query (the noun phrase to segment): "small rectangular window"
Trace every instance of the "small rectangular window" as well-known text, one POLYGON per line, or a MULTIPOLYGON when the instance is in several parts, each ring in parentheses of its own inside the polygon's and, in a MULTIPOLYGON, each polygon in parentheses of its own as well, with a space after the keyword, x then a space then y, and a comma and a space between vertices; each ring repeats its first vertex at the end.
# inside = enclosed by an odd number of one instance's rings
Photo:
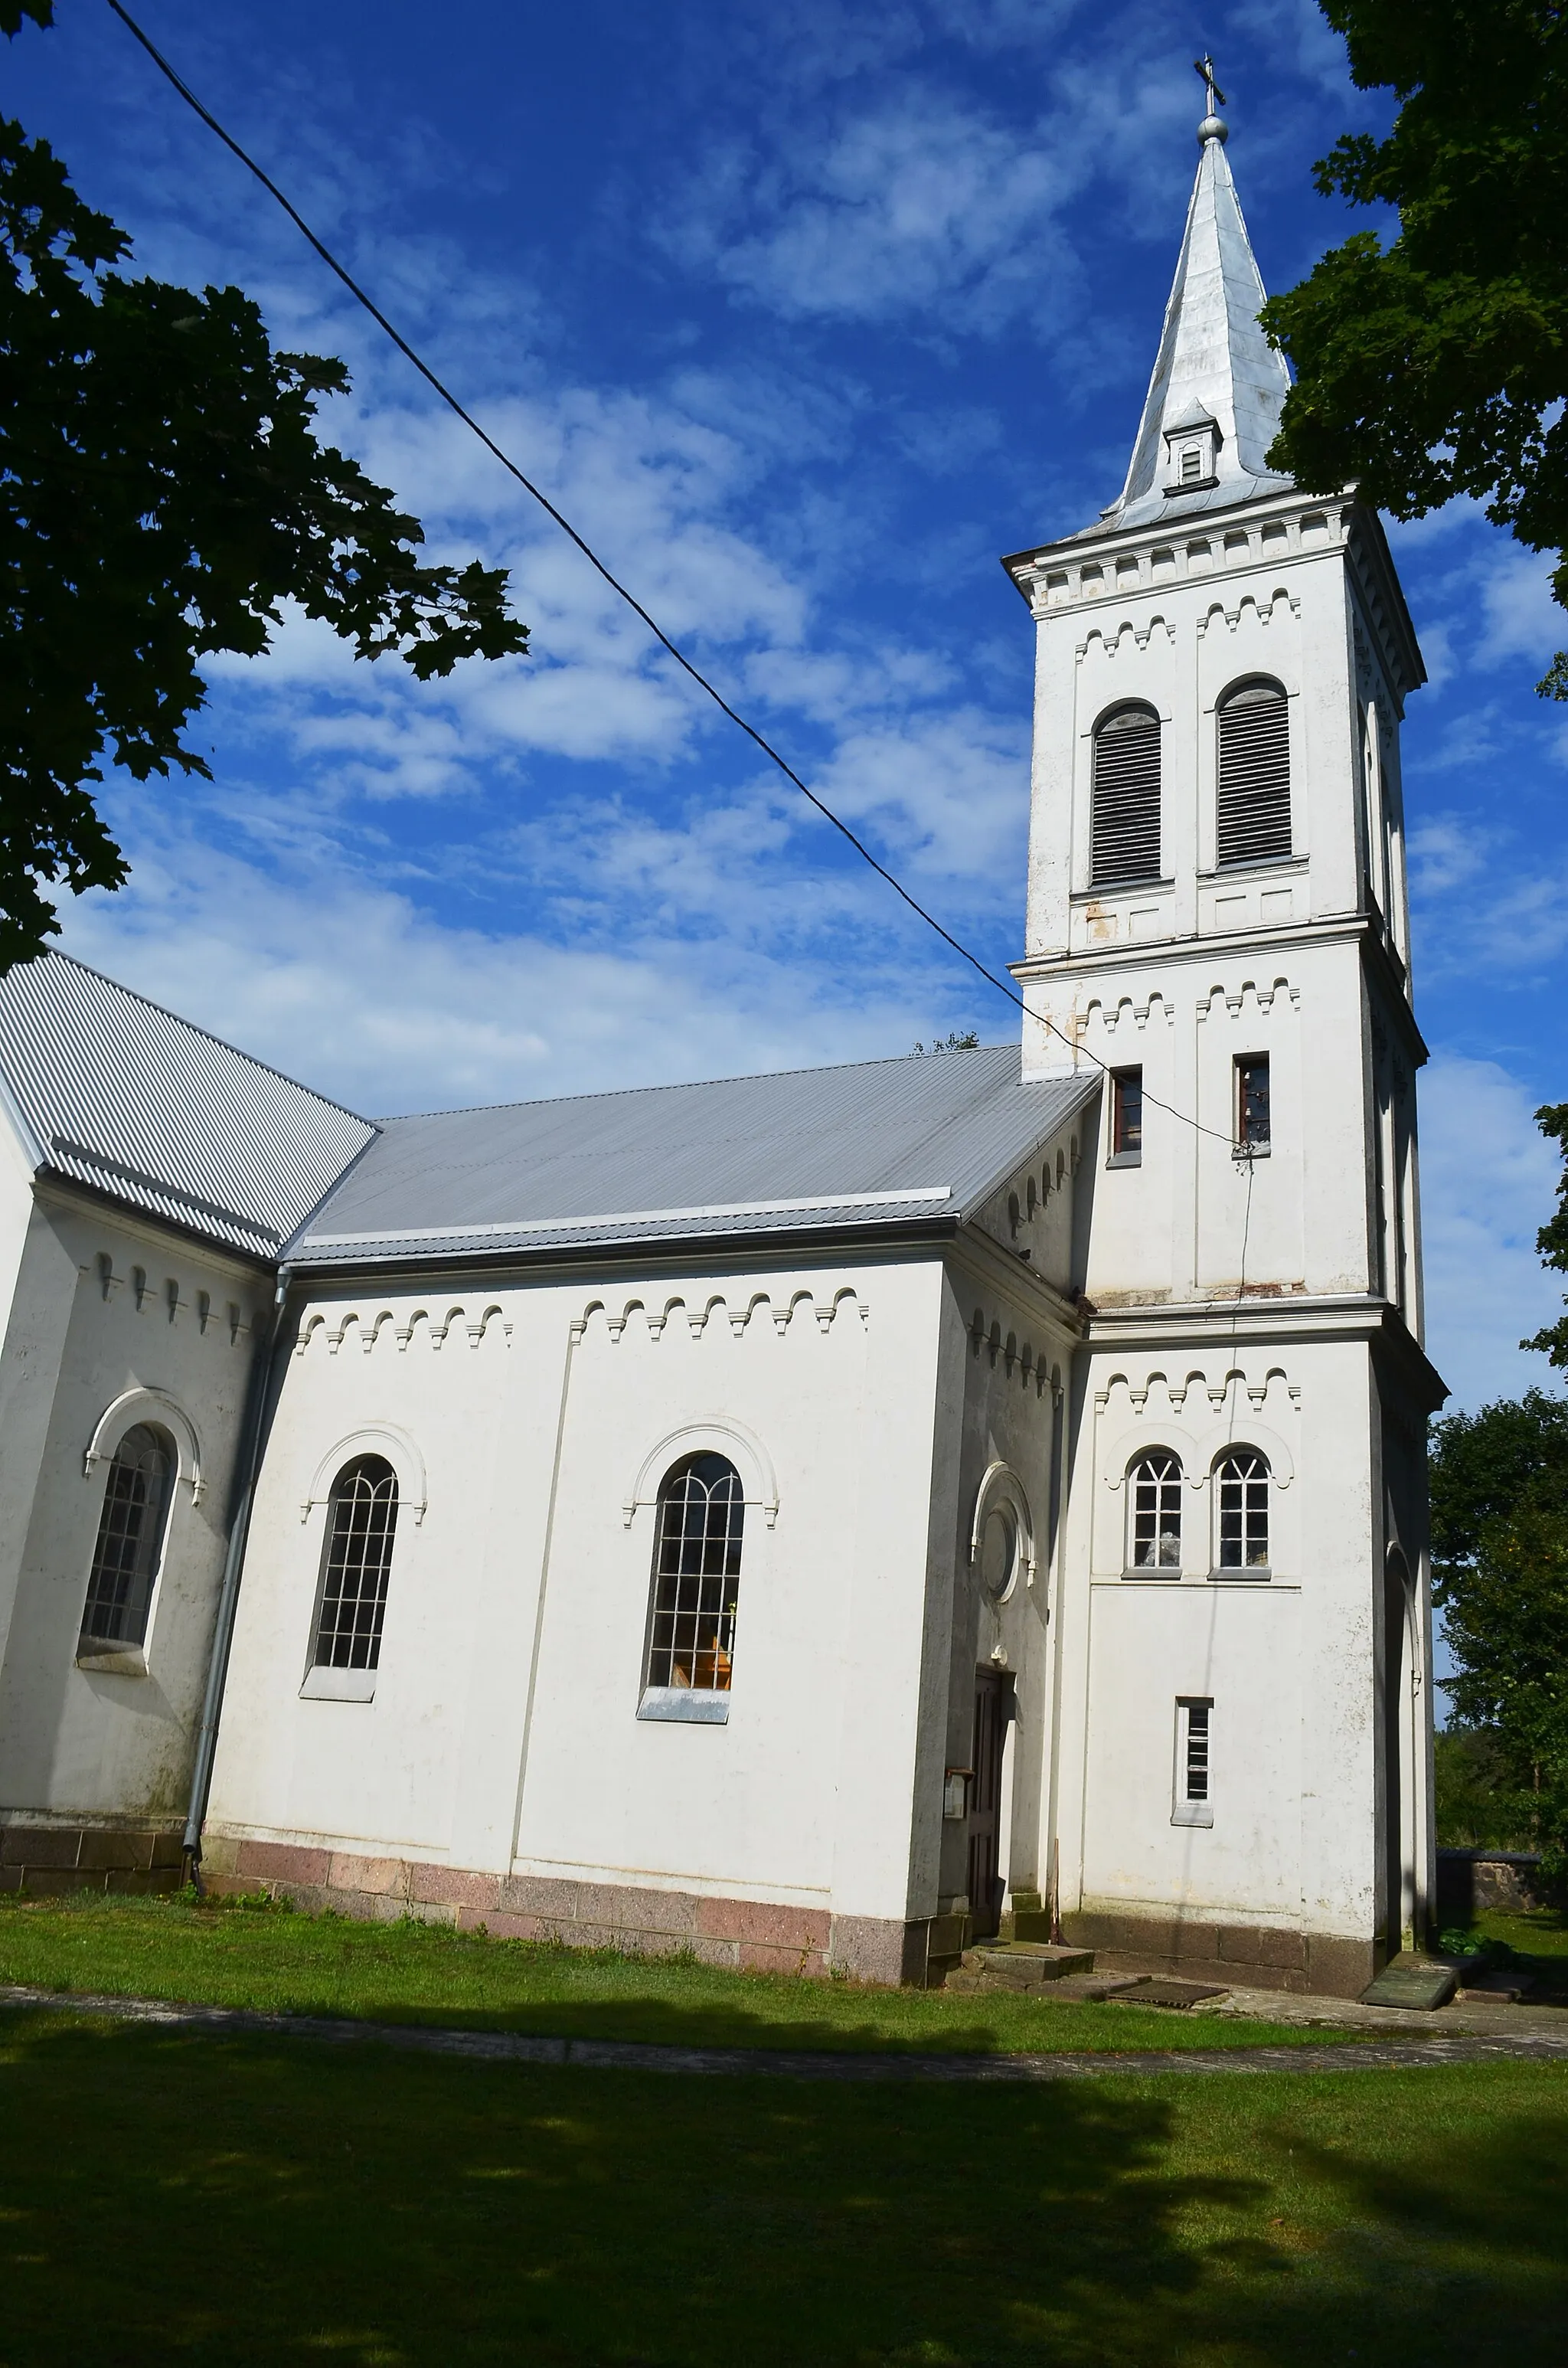
POLYGON ((1141 1163, 1142 1111, 1142 1069, 1131 1069, 1112 1074, 1110 1084, 1111 1102, 1111 1158, 1118 1163, 1131 1165, 1141 1163))
POLYGON ((1209 1827, 1212 1825, 1211 1774, 1212 1700, 1209 1698, 1178 1698, 1176 1704, 1176 1763, 1172 1823, 1179 1825, 1209 1827))
POLYGON ((1238 1056, 1235 1064, 1236 1094, 1235 1121, 1235 1140, 1239 1148, 1266 1152, 1270 1146, 1270 1102, 1269 1061, 1266 1055, 1238 1056))

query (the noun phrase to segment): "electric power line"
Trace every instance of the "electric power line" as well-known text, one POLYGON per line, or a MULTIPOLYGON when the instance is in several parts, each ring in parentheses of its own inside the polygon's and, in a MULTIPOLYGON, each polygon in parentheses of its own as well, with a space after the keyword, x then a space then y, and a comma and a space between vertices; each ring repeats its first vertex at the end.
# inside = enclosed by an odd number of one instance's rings
MULTIPOLYGON (((107 0, 109 6, 186 103, 276 200, 311 246, 437 395, 577 548, 611 590, 624 601, 678 666, 921 920, 994 988, 1028 1017, 1036 1019, 1074 1053, 1108 1076, 1110 1066, 1087 1051, 1044 1015, 1031 1010, 1025 1000, 958 939, 903 885, 855 833, 807 784, 758 729, 739 712, 670 637, 538 484, 534 484, 455 396, 317 234, 278 185, 201 102, 119 0, 107 0)), ((1197 1132, 1230 1144, 1232 1138, 1145 1091, 1143 1099, 1197 1132)))

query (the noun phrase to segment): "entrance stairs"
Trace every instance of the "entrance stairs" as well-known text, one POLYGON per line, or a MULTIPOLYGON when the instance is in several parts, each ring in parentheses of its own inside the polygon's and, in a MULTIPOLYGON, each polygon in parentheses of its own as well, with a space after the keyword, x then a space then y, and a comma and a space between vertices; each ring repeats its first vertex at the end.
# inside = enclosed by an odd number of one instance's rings
POLYGON ((946 1991, 968 1994, 1036 1990, 1067 1976, 1089 1975, 1095 1966, 1093 1952, 1048 1942, 1013 1940, 983 1943, 964 1951, 959 1968, 948 1974, 942 1986, 946 1991))

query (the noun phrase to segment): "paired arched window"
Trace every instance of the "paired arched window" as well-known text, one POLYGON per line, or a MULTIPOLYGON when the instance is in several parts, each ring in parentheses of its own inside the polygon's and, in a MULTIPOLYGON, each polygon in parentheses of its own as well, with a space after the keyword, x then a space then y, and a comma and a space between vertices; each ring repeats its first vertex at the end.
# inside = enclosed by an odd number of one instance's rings
POLYGON ((682 1460, 666 1474, 659 1491, 644 1687, 725 1694, 731 1688, 744 1511, 743 1486, 737 1469, 718 1452, 705 1452, 682 1460))
POLYGON ((1157 1451, 1137 1460, 1129 1475, 1129 1566, 1134 1570, 1180 1571, 1182 1556, 1181 1466, 1177 1458, 1167 1451, 1157 1451))
POLYGON ((153 1592, 163 1553, 176 1458, 174 1442, 165 1430, 140 1423, 127 1430, 109 1463, 81 1630, 81 1645, 122 1649, 144 1645, 153 1592))
POLYGON ((312 1667, 374 1670, 377 1667, 398 1511, 398 1484, 392 1465, 382 1457, 368 1453, 347 1463, 336 1476, 330 1497, 312 1651, 312 1667))
POLYGON ((1288 700, 1278 683, 1260 681, 1244 684, 1225 694, 1218 712, 1217 862, 1221 867, 1249 865, 1288 859, 1292 853, 1288 700))
POLYGON ((1269 1565, 1269 1479, 1267 1464, 1262 1455, 1247 1447, 1229 1451, 1215 1467, 1217 1496, 1217 1569, 1267 1569, 1269 1565))
MULTIPOLYGON (((1251 1447, 1232 1445, 1217 1458, 1212 1467, 1214 1573, 1267 1572, 1270 1562, 1270 1474, 1266 1457, 1251 1447)), ((1181 1463, 1175 1452, 1159 1448, 1141 1455, 1129 1468, 1127 1567, 1131 1573, 1162 1573, 1179 1577, 1183 1559, 1181 1463)))
POLYGON ((1093 747, 1091 885, 1160 878, 1161 874, 1160 724, 1153 708, 1130 704, 1114 710, 1096 726, 1093 747))

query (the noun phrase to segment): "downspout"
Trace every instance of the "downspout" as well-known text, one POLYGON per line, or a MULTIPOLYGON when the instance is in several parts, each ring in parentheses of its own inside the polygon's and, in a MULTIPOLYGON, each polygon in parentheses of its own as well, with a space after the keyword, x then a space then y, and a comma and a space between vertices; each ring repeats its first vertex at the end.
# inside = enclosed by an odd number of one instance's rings
POLYGON ((286 1261, 278 1270, 271 1320, 265 1344, 259 1349, 253 1366, 249 1401, 237 1464, 244 1475, 231 1527, 210 1654, 200 1726, 199 1730, 187 1815, 182 1839, 183 1881, 200 1891, 201 1834, 208 1804, 240 1586, 282 1316, 293 1270, 286 1261))

